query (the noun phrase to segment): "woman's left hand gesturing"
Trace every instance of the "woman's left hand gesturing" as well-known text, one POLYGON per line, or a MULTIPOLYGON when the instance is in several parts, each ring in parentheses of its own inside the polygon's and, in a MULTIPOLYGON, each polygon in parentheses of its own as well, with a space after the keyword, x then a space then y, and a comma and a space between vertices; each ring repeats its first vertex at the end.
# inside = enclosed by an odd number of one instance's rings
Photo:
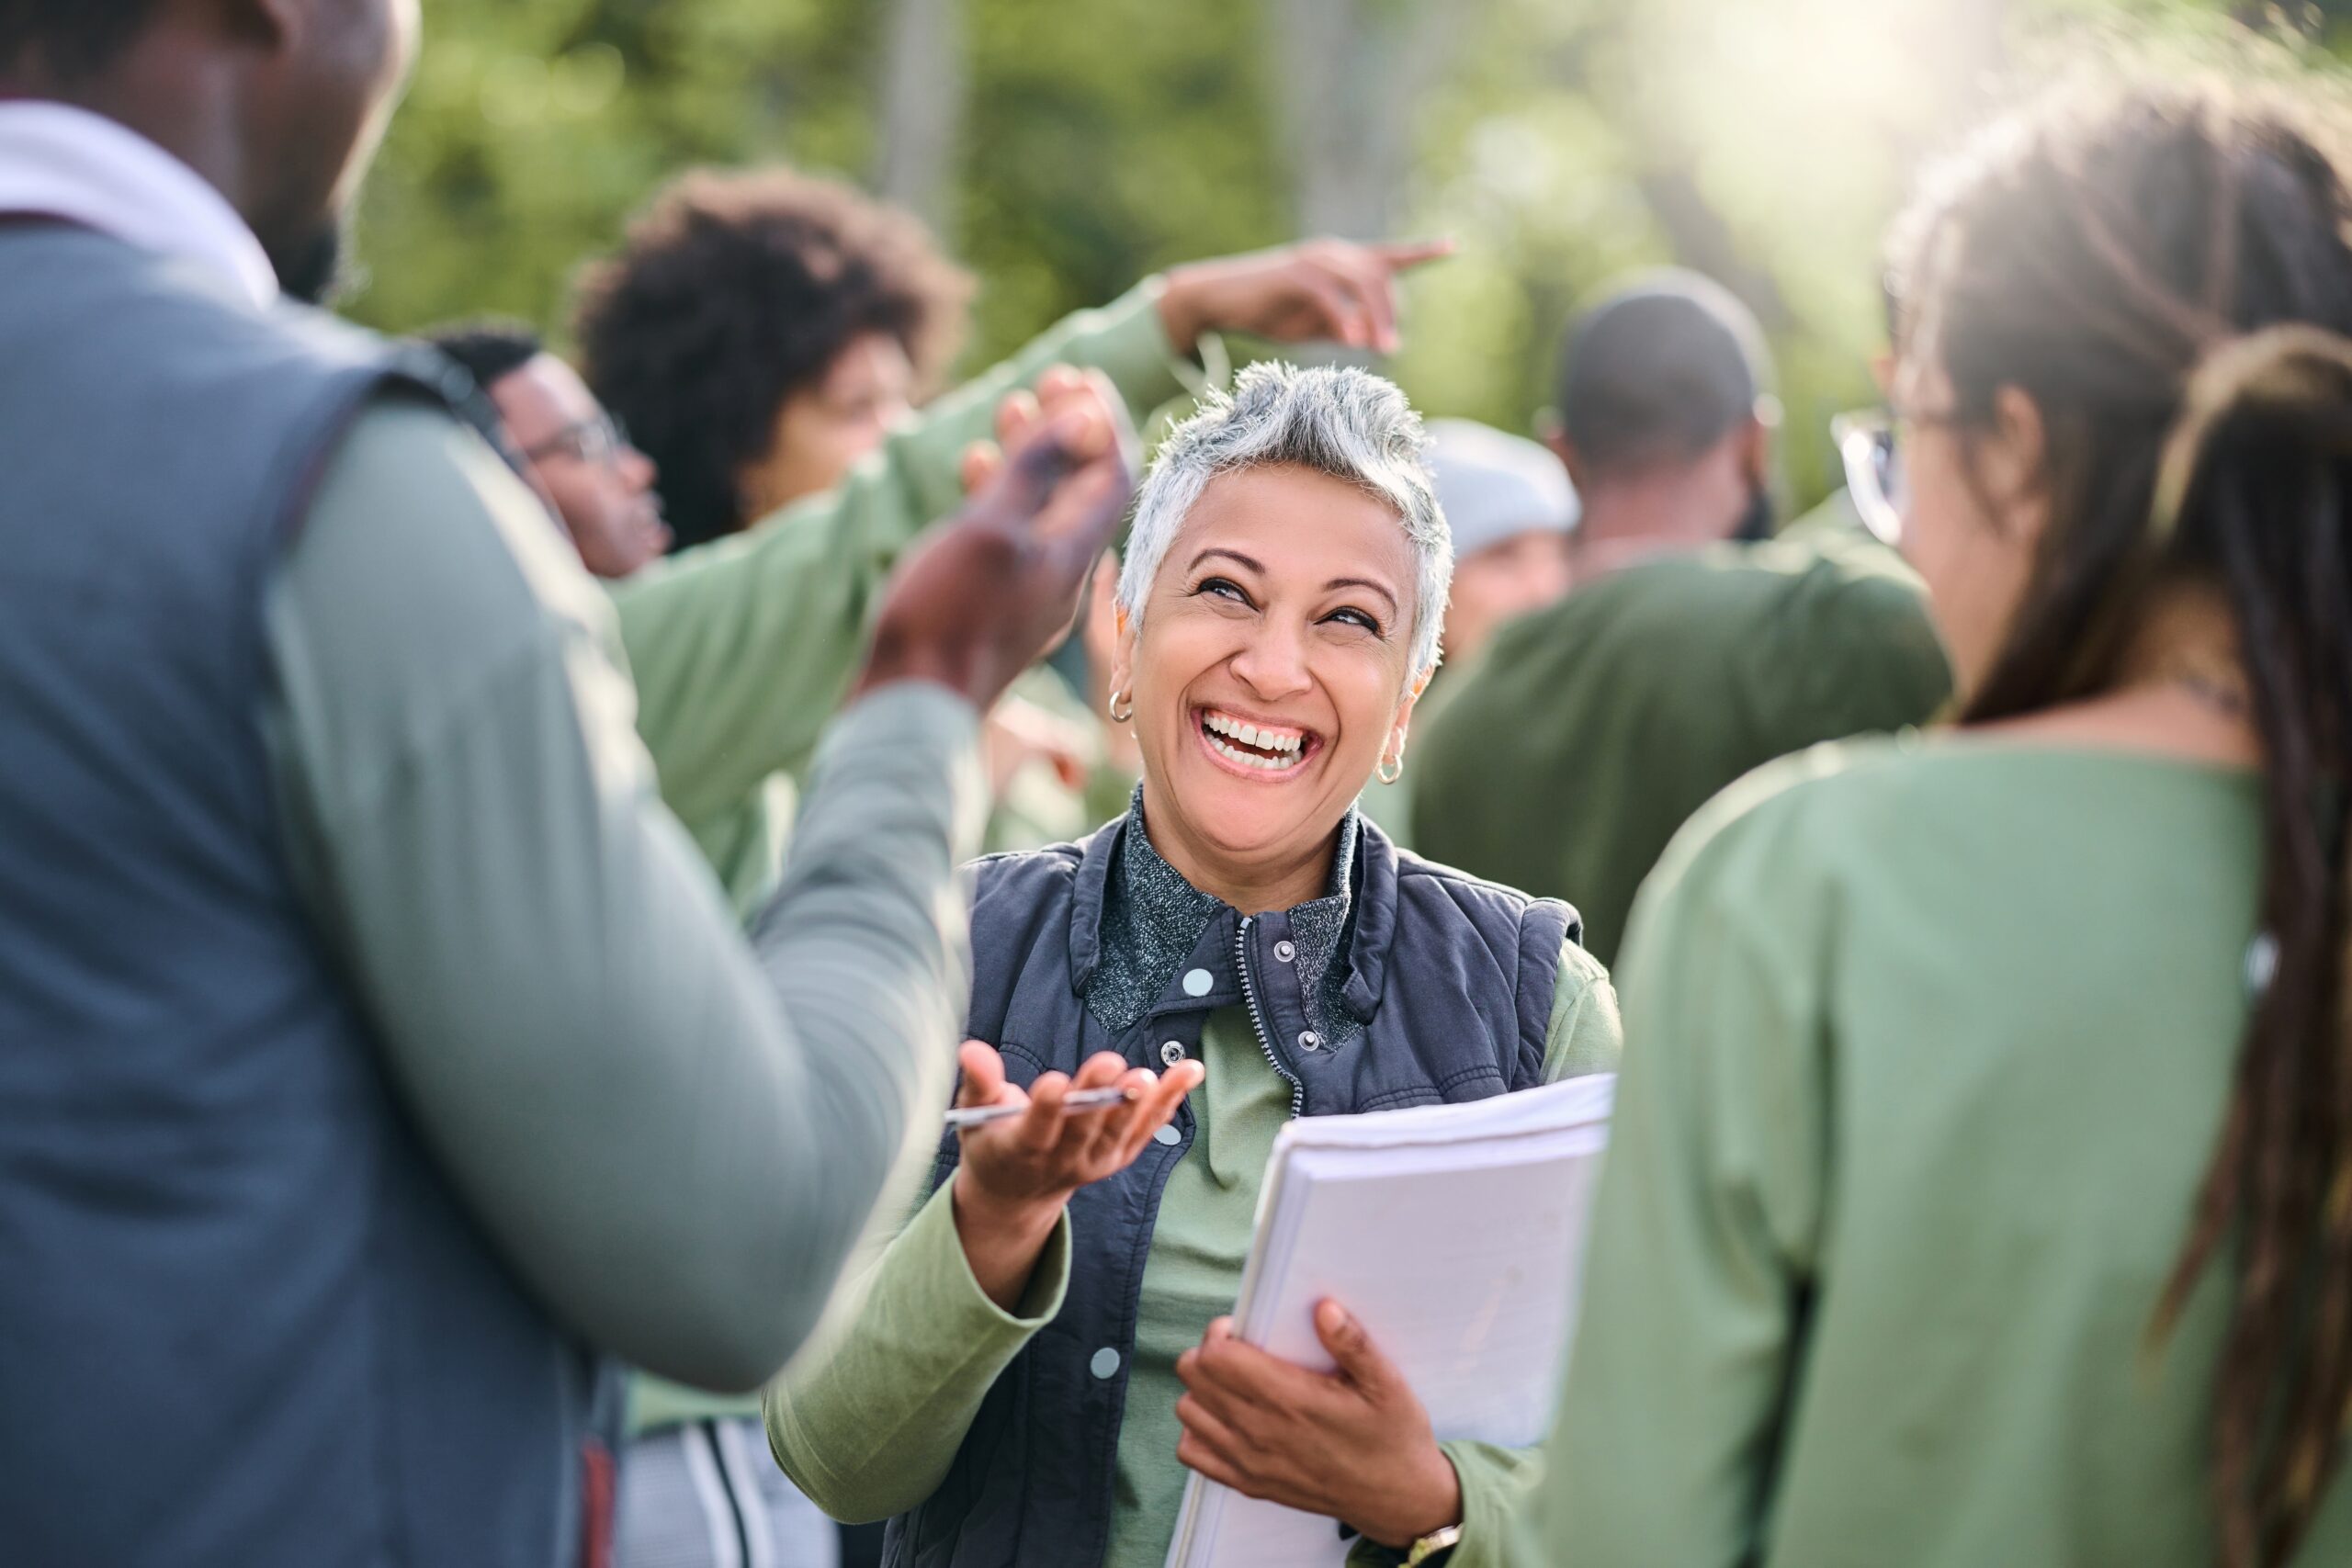
POLYGON ((1228 1317, 1212 1323, 1201 1346, 1180 1356, 1176 1371, 1189 1391, 1176 1405, 1183 1428, 1177 1457, 1190 1468, 1248 1495, 1340 1520, 1379 1544, 1401 1549, 1424 1535, 1461 1521, 1459 1478, 1433 1436, 1425 1410, 1396 1368, 1380 1355, 1358 1323, 1333 1301, 1324 1301, 1315 1313, 1317 1336, 1338 1364, 1330 1374, 1308 1371, 1239 1341, 1228 1317))

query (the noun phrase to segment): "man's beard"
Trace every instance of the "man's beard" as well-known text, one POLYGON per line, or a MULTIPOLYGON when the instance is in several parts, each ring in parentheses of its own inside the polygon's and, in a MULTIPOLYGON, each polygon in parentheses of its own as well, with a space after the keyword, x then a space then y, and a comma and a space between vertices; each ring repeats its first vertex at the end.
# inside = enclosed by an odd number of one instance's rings
POLYGON ((348 265, 347 220, 340 213, 288 243, 282 243, 266 247, 283 293, 304 303, 319 306, 330 304, 355 280, 348 265))
POLYGON ((1776 519, 1773 499, 1768 488, 1760 484, 1756 487, 1748 505, 1730 536, 1733 540, 1742 542, 1761 542, 1774 536, 1776 519))

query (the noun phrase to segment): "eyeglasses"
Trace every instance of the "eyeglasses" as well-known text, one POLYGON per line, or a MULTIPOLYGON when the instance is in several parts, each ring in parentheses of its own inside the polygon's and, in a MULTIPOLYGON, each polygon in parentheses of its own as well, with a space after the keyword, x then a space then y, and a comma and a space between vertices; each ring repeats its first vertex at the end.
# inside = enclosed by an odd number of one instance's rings
POLYGON ((632 447, 625 425, 618 418, 606 412, 565 426, 541 441, 523 450, 521 456, 533 462, 561 456, 590 464, 611 465, 632 447))
POLYGON ((1881 410, 1843 413, 1832 419, 1830 430, 1842 461, 1848 490, 1860 520, 1872 535, 1889 546, 1900 545, 1909 494, 1902 457, 1902 425, 1895 418, 1881 410))

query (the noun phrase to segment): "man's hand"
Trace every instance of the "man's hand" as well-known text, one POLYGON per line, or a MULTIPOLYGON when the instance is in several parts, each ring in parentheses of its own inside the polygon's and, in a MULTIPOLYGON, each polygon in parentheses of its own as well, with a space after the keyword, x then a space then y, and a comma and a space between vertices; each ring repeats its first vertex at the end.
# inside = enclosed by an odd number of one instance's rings
POLYGON ((1038 398, 1033 418, 1026 403, 999 427, 1015 434, 1001 457, 967 453, 965 476, 979 484, 961 512, 910 551, 885 591, 865 666, 852 687, 853 697, 899 680, 931 680, 960 693, 984 710, 1070 625, 1085 579, 1114 533, 1133 488, 1132 441, 1121 403, 1102 379, 1063 371, 1038 398))
POLYGON ((1180 1461, 1203 1475, 1250 1496, 1342 1521, 1380 1545, 1398 1549, 1463 1518, 1459 1479, 1433 1437, 1425 1410, 1396 1368, 1380 1355, 1358 1323, 1335 1302, 1324 1301, 1316 1309, 1317 1334, 1338 1365, 1334 1373, 1312 1372, 1239 1341, 1228 1317, 1212 1323, 1201 1346, 1180 1356, 1176 1371, 1189 1391, 1176 1404, 1183 1433, 1177 1450, 1180 1461))
POLYGON ((958 1106, 1024 1105, 1022 1116, 964 1130, 952 1198, 958 1234, 977 1283, 1000 1307, 1012 1312, 1069 1196, 1080 1188, 1125 1168, 1204 1075, 1200 1062, 1178 1062, 1162 1079, 1145 1067, 1131 1067, 1116 1053, 1097 1053, 1073 1076, 1052 1071, 1040 1076, 1027 1091, 1007 1081, 1000 1054, 984 1043, 971 1040, 961 1048, 958 1106), (1064 1112, 1063 1100, 1074 1090, 1117 1088, 1126 1090, 1127 1101, 1103 1110, 1064 1112))
POLYGON ((1396 279, 1398 273, 1453 252, 1452 241, 1373 243, 1321 239, 1259 253, 1181 265, 1169 271, 1158 307, 1169 339, 1178 352, 1192 355, 1204 331, 1237 331, 1288 344, 1325 338, 1355 348, 1393 354, 1399 346, 1396 279))

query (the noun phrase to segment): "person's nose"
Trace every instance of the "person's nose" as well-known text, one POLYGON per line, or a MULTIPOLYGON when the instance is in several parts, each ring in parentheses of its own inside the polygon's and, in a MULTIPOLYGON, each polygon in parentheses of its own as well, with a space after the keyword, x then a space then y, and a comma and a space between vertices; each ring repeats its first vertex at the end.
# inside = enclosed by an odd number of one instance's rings
POLYGON ((1259 700, 1272 703, 1300 694, 1312 687, 1312 675, 1307 664, 1306 638, 1299 627, 1265 622, 1255 628, 1245 646, 1234 655, 1229 664, 1237 676, 1259 700))

